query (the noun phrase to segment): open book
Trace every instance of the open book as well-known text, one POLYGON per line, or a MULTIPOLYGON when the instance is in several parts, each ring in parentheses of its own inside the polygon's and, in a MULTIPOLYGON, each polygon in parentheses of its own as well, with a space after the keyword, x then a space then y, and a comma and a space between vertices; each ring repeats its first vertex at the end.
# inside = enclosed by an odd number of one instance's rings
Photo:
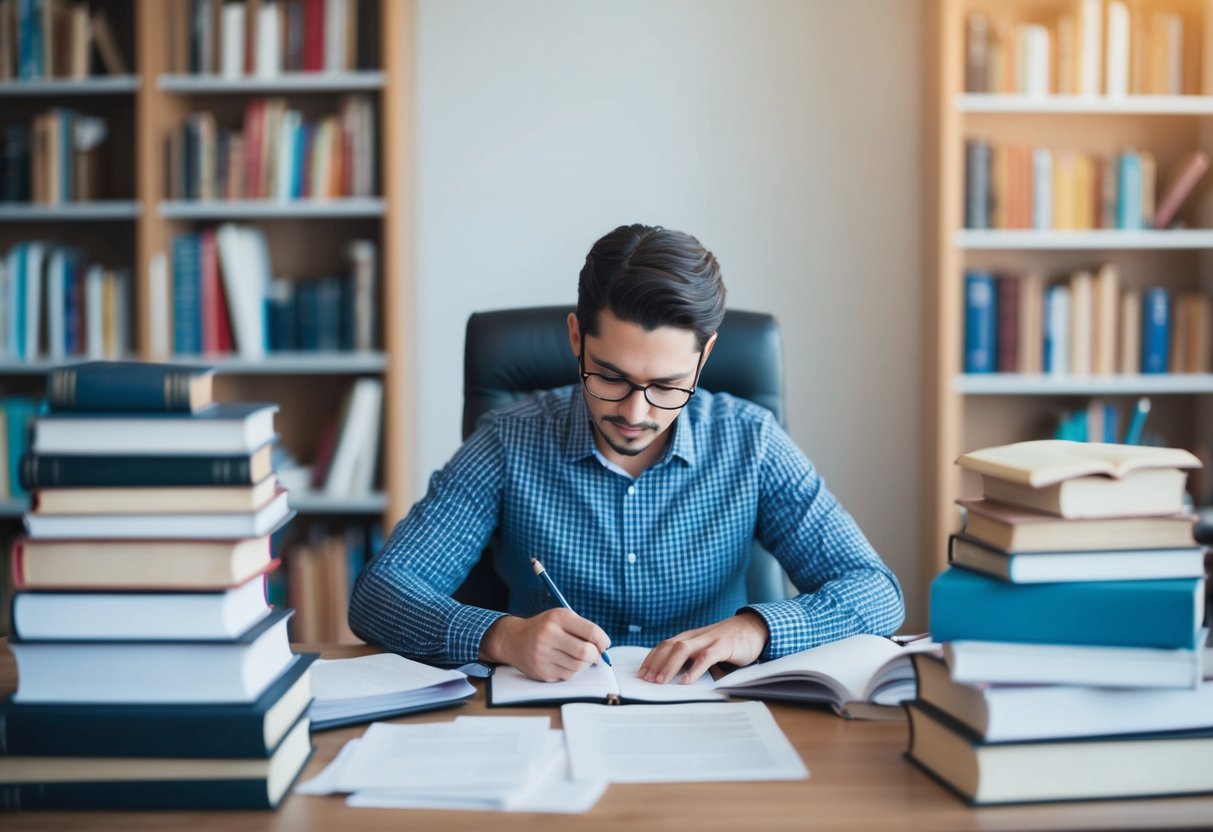
POLYGON ((902 719, 905 715, 900 703, 915 697, 915 677, 911 656, 917 653, 939 653, 940 645, 925 640, 902 645, 885 637, 861 634, 760 664, 743 667, 716 680, 715 689, 733 695, 757 698, 829 703, 838 714, 847 718, 876 719, 902 719))
POLYGON ((1077 477, 1101 475, 1119 479, 1134 471, 1155 468, 1193 469, 1201 466, 1199 459, 1186 450, 1176 448, 1053 440, 1036 440, 986 448, 966 453, 957 459, 957 465, 988 477, 1037 488, 1077 477))

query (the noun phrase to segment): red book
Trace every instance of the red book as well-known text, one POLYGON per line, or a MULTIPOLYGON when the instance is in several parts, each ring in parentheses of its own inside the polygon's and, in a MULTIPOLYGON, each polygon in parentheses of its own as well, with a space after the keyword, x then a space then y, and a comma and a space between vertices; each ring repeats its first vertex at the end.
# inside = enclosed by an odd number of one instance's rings
POLYGON ((215 318, 216 324, 216 350, 220 353, 231 353, 235 351, 229 309, 229 302, 226 296, 226 288, 221 278, 218 284, 218 300, 215 318))
POLYGON ((205 354, 218 353, 218 315, 222 301, 215 233, 212 228, 199 233, 200 284, 200 298, 202 349, 205 354))
POLYGON ((1158 204, 1154 219, 1154 228, 1159 229, 1166 229, 1175 218, 1180 207, 1209 167, 1209 157, 1204 151, 1192 151, 1177 168, 1177 172, 1158 204))
POLYGON ((324 17, 325 0, 304 0, 303 23, 303 71, 324 71, 325 22, 324 17))
POLYGON ((1019 342, 1019 309, 1020 281, 1018 275, 1000 275, 996 282, 996 313, 997 317, 996 330, 997 335, 996 368, 999 373, 1016 373, 1020 371, 1019 342))

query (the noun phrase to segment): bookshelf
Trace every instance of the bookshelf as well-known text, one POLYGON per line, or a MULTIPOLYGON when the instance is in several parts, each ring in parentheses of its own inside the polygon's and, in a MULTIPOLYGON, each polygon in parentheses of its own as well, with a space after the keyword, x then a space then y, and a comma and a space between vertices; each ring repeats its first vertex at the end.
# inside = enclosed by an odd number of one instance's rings
MULTIPOLYGON (((412 147, 413 4, 412 0, 348 0, 358 12, 358 55, 373 55, 375 65, 336 71, 281 71, 269 77, 185 73, 180 63, 185 0, 97 0, 113 24, 116 40, 132 70, 128 75, 0 81, 0 125, 60 105, 103 116, 110 122, 107 190, 102 200, 53 204, 0 203, 0 255, 19 240, 67 236, 90 257, 130 270, 130 341, 133 358, 216 365, 216 394, 219 399, 276 401, 281 407, 276 422, 281 445, 302 463, 310 463, 326 427, 339 417, 343 401, 358 378, 382 382, 381 438, 376 484, 370 494, 345 498, 303 489, 291 499, 305 526, 313 516, 338 530, 345 522, 389 528, 413 502, 415 370, 413 275, 412 147), (263 233, 275 277, 310 280, 343 273, 344 248, 350 240, 365 239, 376 245, 377 269, 372 307, 381 323, 374 349, 269 352, 258 358, 237 353, 173 355, 172 319, 164 320, 163 286, 155 284, 154 264, 163 256, 171 276, 174 237, 217 227, 235 222, 263 233), (225 129, 239 129, 242 107, 255 98, 275 97, 312 119, 334 111, 342 97, 356 94, 369 100, 374 119, 372 195, 325 198, 169 200, 166 140, 192 113, 209 112, 225 129), (156 349, 168 329, 168 353, 156 349)), ((58 363, 42 354, 26 360, 0 354, 0 394, 41 394, 45 373, 58 363)), ((0 538, 17 531, 24 500, 0 501, 0 538)))
MULTIPOLYGON (((928 485, 924 495, 923 564, 928 579, 946 565, 946 537, 961 524, 954 498, 980 494, 977 480, 963 475, 953 462, 961 453, 978 447, 1051 436, 1061 414, 1101 400, 1119 411, 1121 432, 1136 398, 1150 395, 1152 406, 1147 429, 1163 441, 1207 455, 1213 434, 1209 427, 1213 372, 1124 373, 1119 361, 1111 373, 965 372, 966 272, 1040 275, 1046 284, 1065 282, 1074 273, 1112 264, 1119 275, 1119 292, 1161 287, 1176 296, 1181 292, 1210 294, 1213 289, 1213 190, 1207 173, 1180 210, 1182 226, 1163 229, 1109 227, 1100 220, 1097 190, 1094 227, 1042 227, 1035 213, 1020 227, 967 228, 966 141, 1048 148, 1055 161, 1063 150, 1108 159, 1129 151, 1148 151, 1157 162, 1156 194, 1164 192, 1172 169, 1192 150, 1213 151, 1213 8, 1202 2, 1141 0, 1121 6, 1128 15, 1128 63, 1108 70, 1109 0, 1012 0, 945 0, 927 6, 926 166, 929 184, 926 320, 925 418, 932 432, 926 450, 928 485), (982 15, 1005 52, 1029 61, 1015 46, 1019 24, 1034 24, 1050 31, 1048 93, 1016 90, 1024 79, 1004 69, 1000 80, 986 76, 986 91, 974 91, 974 53, 969 51, 970 15, 982 15), (1160 14, 1182 17, 1182 32, 1169 91, 1161 91, 1150 72, 1165 59, 1157 41, 1141 35, 1160 14), (1097 92, 1079 90, 1083 49, 1081 14, 1097 8, 1100 26, 1097 92), (1124 94, 1107 94, 1112 77, 1129 79, 1124 94)), ((1115 325, 1118 349, 1124 335, 1119 316, 1115 325)))

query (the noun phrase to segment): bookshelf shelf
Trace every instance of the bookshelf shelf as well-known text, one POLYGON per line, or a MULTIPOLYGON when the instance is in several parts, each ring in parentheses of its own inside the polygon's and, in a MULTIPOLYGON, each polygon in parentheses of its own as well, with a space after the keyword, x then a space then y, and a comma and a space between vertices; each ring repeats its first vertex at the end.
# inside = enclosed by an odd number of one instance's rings
POLYGON ((333 73, 305 72, 287 73, 271 77, 242 77, 232 78, 215 75, 175 74, 160 75, 157 80, 157 88, 165 92, 192 94, 228 94, 232 95, 295 92, 343 92, 379 90, 385 87, 385 74, 378 71, 360 71, 333 73))
POLYGON ((101 200, 95 201, 52 204, 31 204, 25 203, 0 205, 0 222, 24 222, 65 221, 70 222, 135 220, 141 215, 141 207, 138 201, 131 200, 101 200))
POLYGON ((303 492, 292 492, 287 496, 291 507, 302 514, 365 515, 380 515, 387 509, 388 499, 386 494, 379 492, 360 497, 339 498, 327 496, 321 493, 307 491, 303 492))
POLYGON ((184 220, 269 219, 315 219, 381 217, 386 214, 386 201, 378 198, 336 198, 338 199, 281 201, 263 200, 219 200, 197 201, 171 200, 159 202, 159 214, 163 219, 184 220))
POLYGON ((245 359, 231 355, 211 356, 178 356, 171 359, 177 363, 214 366, 219 373, 234 375, 327 375, 383 373, 387 366, 387 355, 377 351, 362 352, 306 352, 272 353, 261 359, 245 359))
POLYGON ((119 76, 103 76, 81 79, 58 79, 0 82, 0 97, 76 96, 92 96, 123 95, 135 93, 140 89, 141 81, 138 76, 128 75, 119 76))
POLYGON ((1093 396, 1126 395, 1201 394, 1213 393, 1213 374, 1165 374, 1097 376, 1060 376, 1005 374, 960 374, 954 377, 954 391, 965 395, 1093 396))
POLYGON ((1213 96, 1187 95, 1131 95, 1119 97, 1063 95, 1036 96, 984 93, 967 93, 956 96, 956 109, 962 113, 1087 115, 1213 115, 1213 96))
POLYGON ((1048 230, 966 230, 956 231, 954 239, 956 247, 967 250, 1191 250, 1213 249, 1213 229, 1056 231, 1048 230))

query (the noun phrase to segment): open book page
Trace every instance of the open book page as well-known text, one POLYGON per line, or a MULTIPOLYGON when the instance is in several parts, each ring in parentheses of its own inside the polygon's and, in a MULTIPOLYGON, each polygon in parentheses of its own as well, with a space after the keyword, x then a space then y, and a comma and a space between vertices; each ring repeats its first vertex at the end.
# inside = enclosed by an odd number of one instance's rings
POLYGON ((699 703, 619 707, 586 704, 564 705, 561 710, 573 777, 577 781, 599 781, 629 783, 774 780, 803 779, 809 775, 802 761, 763 703, 699 703))
POLYGON ((1099 474, 1119 478, 1134 470, 1145 468, 1200 468, 1200 462, 1194 455, 1184 449, 1102 443, 1077 442, 1066 440, 1037 440, 975 450, 958 457, 957 464, 966 469, 989 476, 1034 487, 1040 487, 1076 477, 1099 474))
POLYGON ((621 698, 625 701, 653 702, 722 701, 726 698, 725 694, 716 691, 711 676, 706 673, 690 684, 681 684, 676 681, 658 684, 641 680, 637 674, 650 648, 638 647, 612 648, 609 653, 612 660, 621 698))

